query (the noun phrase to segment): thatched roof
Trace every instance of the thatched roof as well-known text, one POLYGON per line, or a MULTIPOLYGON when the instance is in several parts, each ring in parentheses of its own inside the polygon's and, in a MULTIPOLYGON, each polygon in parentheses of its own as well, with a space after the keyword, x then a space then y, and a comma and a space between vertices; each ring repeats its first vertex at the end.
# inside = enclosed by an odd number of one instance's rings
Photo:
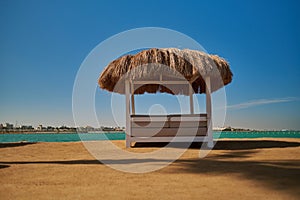
POLYGON ((212 91, 215 91, 231 82, 232 78, 232 73, 226 60, 215 55, 210 55, 199 51, 186 49, 182 50, 174 48, 170 48, 160 49, 154 48, 139 52, 135 55, 125 55, 111 62, 104 70, 101 74, 98 81, 100 88, 113 92, 124 94, 124 80, 128 78, 133 81, 138 80, 154 80, 153 84, 142 85, 138 88, 135 88, 135 94, 142 94, 146 92, 150 93, 163 92, 174 94, 187 94, 186 90, 180 84, 176 89, 155 84, 155 80, 160 80, 163 76, 163 80, 184 79, 191 83, 195 93, 205 93, 206 89, 204 79, 203 77, 210 76, 211 80, 212 91))

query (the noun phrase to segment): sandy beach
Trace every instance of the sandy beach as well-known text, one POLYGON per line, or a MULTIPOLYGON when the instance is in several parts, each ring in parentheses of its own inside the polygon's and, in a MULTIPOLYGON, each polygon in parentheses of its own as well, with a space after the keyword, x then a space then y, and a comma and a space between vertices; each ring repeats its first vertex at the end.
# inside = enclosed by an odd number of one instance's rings
MULTIPOLYGON (((143 174, 134 174, 117 171, 101 163, 92 156, 80 142, 58 143, 20 143, 0 144, 0 185, 0 199, 7 199, 300 199, 300 139, 269 139, 233 140, 219 140, 214 149, 208 156, 202 159, 199 158, 199 145, 195 144, 182 155, 177 161, 166 167, 157 171, 143 174)), ((160 147, 143 146, 130 149, 130 151, 138 152, 152 151, 160 147)), ((115 144, 123 148, 125 141, 114 141, 115 144)))

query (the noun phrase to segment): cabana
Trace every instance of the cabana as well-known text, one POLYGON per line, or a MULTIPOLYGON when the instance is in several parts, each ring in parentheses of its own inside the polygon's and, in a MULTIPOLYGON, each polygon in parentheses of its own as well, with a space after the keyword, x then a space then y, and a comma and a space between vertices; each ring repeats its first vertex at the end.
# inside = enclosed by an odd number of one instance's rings
POLYGON ((199 51, 186 49, 182 50, 174 48, 170 48, 160 49, 154 48, 139 52, 135 55, 125 55, 111 62, 102 72, 98 81, 100 88, 110 91, 126 95, 126 147, 130 147, 133 142, 208 142, 208 146, 213 146, 212 119, 212 108, 211 93, 230 83, 232 79, 232 73, 227 62, 222 58, 215 55, 210 55, 199 51), (185 95, 189 96, 190 110, 190 114, 148 115, 140 115, 135 113, 135 103, 134 96, 146 93, 157 93, 157 92, 175 95, 185 95), (206 97, 206 113, 198 114, 194 114, 194 104, 193 93, 205 93, 206 97))

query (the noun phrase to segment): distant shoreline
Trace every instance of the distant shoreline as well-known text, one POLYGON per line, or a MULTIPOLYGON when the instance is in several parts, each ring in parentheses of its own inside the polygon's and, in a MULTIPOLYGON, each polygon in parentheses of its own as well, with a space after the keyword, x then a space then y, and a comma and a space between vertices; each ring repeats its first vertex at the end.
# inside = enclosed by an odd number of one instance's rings
MULTIPOLYGON (((82 133, 80 134, 89 133, 101 134, 112 133, 110 134, 119 133, 125 133, 125 131, 0 131, 0 134, 75 134, 82 133)), ((213 132, 222 132, 241 133, 249 133, 254 132, 252 133, 263 132, 281 132, 283 133, 288 132, 286 133, 293 132, 300 132, 300 130, 278 130, 246 130, 236 131, 238 130, 231 131, 225 130, 227 131, 213 130, 213 132)))
POLYGON ((100 131, 90 132, 86 132, 70 131, 58 131, 60 132, 56 131, 11 131, 7 132, 1 131, 0 134, 70 134, 87 133, 96 133, 98 134, 113 133, 111 134, 116 133, 122 133, 125 131, 104 131, 98 132, 100 131))

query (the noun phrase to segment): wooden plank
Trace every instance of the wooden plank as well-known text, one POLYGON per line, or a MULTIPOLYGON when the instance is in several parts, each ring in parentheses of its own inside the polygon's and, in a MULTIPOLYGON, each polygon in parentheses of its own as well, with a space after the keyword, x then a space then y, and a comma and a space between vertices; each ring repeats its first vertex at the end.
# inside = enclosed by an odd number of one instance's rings
POLYGON ((190 83, 189 82, 185 80, 183 81, 168 81, 152 80, 147 80, 143 81, 134 81, 134 85, 138 85, 151 84, 169 85, 174 84, 186 85, 190 83))
POLYGON ((208 137, 206 136, 197 136, 193 137, 189 136, 184 136, 180 137, 132 137, 131 141, 134 142, 172 142, 170 141, 175 142, 206 142, 208 141, 208 137))
POLYGON ((170 128, 174 128, 183 127, 183 128, 188 127, 192 128, 199 127, 207 127, 207 121, 183 121, 185 122, 181 121, 171 121, 168 123, 170 128))
POLYGON ((199 114, 176 114, 160 115, 155 115, 139 114, 133 114, 129 116, 133 118, 144 117, 167 117, 165 116, 170 117, 200 117, 198 116, 202 117, 206 117, 207 115, 206 113, 203 113, 199 114))
POLYGON ((132 128, 132 132, 131 135, 135 137, 161 137, 188 136, 196 136, 194 135, 201 136, 205 136, 207 133, 207 129, 206 127, 194 128, 187 127, 185 128, 141 128, 132 128))
POLYGON ((134 121, 136 122, 131 122, 131 126, 134 128, 149 128, 147 127, 152 128, 150 127, 155 128, 163 128, 161 127, 168 128, 169 126, 169 122, 167 121, 134 121))
POLYGON ((156 117, 150 116, 152 117, 131 117, 131 121, 134 122, 164 122, 168 121, 168 120, 167 116, 162 116, 156 117))
POLYGON ((131 122, 158 122, 175 121, 180 121, 184 122, 193 121, 207 121, 207 118, 205 117, 169 117, 171 118, 163 117, 141 117, 137 118, 131 118, 131 122))
POLYGON ((172 121, 183 121, 181 122, 188 121, 205 121, 208 119, 205 117, 170 117, 169 120, 172 121))
POLYGON ((151 121, 153 122, 147 121, 134 121, 136 122, 131 122, 131 127, 138 128, 176 128, 181 127, 183 128, 188 127, 192 128, 199 127, 207 127, 207 121, 183 121, 185 122, 179 121, 151 121))
POLYGON ((191 78, 189 82, 190 82, 191 85, 195 80, 197 80, 199 78, 200 74, 194 74, 192 78, 191 78))

